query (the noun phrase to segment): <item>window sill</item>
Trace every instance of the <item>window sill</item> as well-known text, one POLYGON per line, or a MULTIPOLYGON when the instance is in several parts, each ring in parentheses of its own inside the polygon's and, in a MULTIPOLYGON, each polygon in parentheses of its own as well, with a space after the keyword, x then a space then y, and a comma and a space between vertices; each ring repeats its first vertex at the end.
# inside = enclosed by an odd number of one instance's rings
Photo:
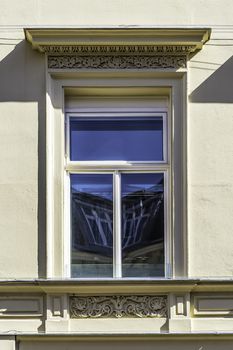
POLYGON ((0 279, 0 292, 22 292, 26 292, 63 293, 93 293, 93 290, 96 294, 101 293, 131 293, 135 294, 140 293, 156 293, 185 292, 233 292, 233 278, 225 277, 227 278, 200 278, 196 279, 182 278, 167 279, 163 278, 151 279, 100 279, 96 280, 84 279, 20 279, 16 280, 10 279, 0 279))

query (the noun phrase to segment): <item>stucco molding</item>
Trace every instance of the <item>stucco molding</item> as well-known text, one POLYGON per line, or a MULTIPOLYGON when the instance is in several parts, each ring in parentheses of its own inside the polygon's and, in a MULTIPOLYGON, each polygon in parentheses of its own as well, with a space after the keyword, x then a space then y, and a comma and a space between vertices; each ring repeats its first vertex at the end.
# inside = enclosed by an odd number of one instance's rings
POLYGON ((173 69, 186 68, 186 62, 190 54, 192 54, 201 49, 203 45, 210 37, 210 30, 205 28, 196 29, 190 28, 145 28, 83 29, 77 28, 67 29, 57 28, 51 29, 41 28, 27 28, 25 32, 26 39, 31 43, 33 48, 48 55, 48 69, 155 69, 162 69, 171 68, 173 69))
POLYGON ((41 317, 43 314, 43 297, 41 296, 35 296, 35 297, 31 295, 24 296, 18 295, 1 295, 0 300, 0 319, 5 318, 23 318, 28 317, 26 318, 35 317, 41 317))
POLYGON ((62 56, 48 56, 48 68, 51 69, 146 69, 169 68, 186 68, 186 56, 174 56, 170 55, 160 56, 142 56, 138 55, 122 56, 118 55, 108 56, 93 55, 87 56, 69 56, 66 55, 62 56))
POLYGON ((92 54, 90 55, 97 54, 121 55, 130 55, 134 54, 141 55, 152 55, 156 54, 165 55, 186 55, 194 51, 196 46, 194 45, 113 45, 109 46, 103 45, 87 45, 83 46, 67 45, 40 45, 40 51, 49 54, 47 55, 56 54, 74 54, 83 55, 92 54))
POLYGON ((192 297, 192 306, 193 310, 192 310, 194 318, 195 317, 229 317, 233 318, 233 297, 232 293, 221 294, 215 293, 203 294, 199 293, 201 294, 193 294, 192 297))
MULTIPOLYGON (((117 280, 112 279, 110 284, 108 279, 104 280, 80 280, 78 283, 79 292, 88 295, 94 290, 96 293, 105 295, 105 293, 113 295, 115 293, 119 295, 128 293, 130 288, 136 295, 149 295, 173 293, 199 293, 203 292, 208 293, 216 292, 221 293, 233 293, 233 283, 232 278, 220 279, 200 279, 175 278, 171 279, 157 279, 132 281, 127 279, 117 280)), ((29 280, 15 279, 9 280, 11 279, 0 280, 0 293, 15 293, 16 289, 20 293, 39 293, 42 291, 45 293, 60 293, 62 294, 67 293, 72 294, 77 292, 77 281, 70 279, 33 279, 29 280)))
POLYGON ((114 46, 118 47, 131 46, 156 46, 163 47, 190 46, 189 50, 194 51, 202 48, 203 44, 210 38, 210 29, 206 28, 192 28, 188 27, 182 28, 141 28, 143 27, 136 28, 132 27, 122 28, 117 27, 113 28, 48 28, 42 27, 44 28, 25 28, 25 36, 35 49, 44 52, 47 47, 63 47, 102 46, 109 47, 114 46))
POLYGON ((136 317, 142 318, 151 317, 167 317, 167 296, 128 296, 118 295, 116 296, 82 296, 70 297, 70 312, 71 318, 116 318, 129 317, 127 318, 136 317))

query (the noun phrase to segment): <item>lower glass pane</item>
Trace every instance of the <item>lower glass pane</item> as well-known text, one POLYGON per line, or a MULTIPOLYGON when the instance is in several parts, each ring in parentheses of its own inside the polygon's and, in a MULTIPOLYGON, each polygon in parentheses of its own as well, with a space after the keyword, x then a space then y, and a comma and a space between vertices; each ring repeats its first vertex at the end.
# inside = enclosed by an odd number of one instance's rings
POLYGON ((141 173, 139 174, 122 174, 121 179, 122 211, 122 277, 164 277, 164 173, 141 173))
POLYGON ((71 200, 72 220, 71 277, 112 277, 113 249, 113 202, 112 174, 71 174, 71 200))

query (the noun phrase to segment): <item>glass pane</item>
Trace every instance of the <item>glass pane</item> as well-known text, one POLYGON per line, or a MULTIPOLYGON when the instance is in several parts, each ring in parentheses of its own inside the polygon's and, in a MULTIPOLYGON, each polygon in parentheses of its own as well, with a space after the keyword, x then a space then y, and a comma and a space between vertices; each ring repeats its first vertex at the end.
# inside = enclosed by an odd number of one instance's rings
POLYGON ((71 174, 71 196, 72 218, 72 233, 71 276, 74 277, 112 277, 113 250, 112 246, 113 242, 113 200, 112 175, 108 174, 71 174))
POLYGON ((164 176, 162 173, 152 174, 122 174, 121 178, 122 194, 122 273, 123 277, 158 277, 164 276, 164 176))
POLYGON ((71 118, 70 123, 70 159, 74 161, 104 161, 111 160, 134 161, 163 161, 163 117, 125 118, 121 118, 71 118))

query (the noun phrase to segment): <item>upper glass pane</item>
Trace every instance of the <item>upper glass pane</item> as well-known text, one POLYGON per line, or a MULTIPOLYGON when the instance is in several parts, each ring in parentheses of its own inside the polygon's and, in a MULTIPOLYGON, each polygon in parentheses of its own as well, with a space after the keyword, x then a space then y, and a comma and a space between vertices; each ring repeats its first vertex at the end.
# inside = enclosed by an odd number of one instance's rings
POLYGON ((104 118, 97 117, 93 118, 87 117, 80 117, 70 118, 70 159, 73 161, 163 161, 163 116, 157 117, 102 117, 104 118))
POLYGON ((112 175, 108 174, 71 174, 71 194, 72 222, 72 238, 71 271, 72 277, 112 277, 113 243, 113 196, 112 175))

